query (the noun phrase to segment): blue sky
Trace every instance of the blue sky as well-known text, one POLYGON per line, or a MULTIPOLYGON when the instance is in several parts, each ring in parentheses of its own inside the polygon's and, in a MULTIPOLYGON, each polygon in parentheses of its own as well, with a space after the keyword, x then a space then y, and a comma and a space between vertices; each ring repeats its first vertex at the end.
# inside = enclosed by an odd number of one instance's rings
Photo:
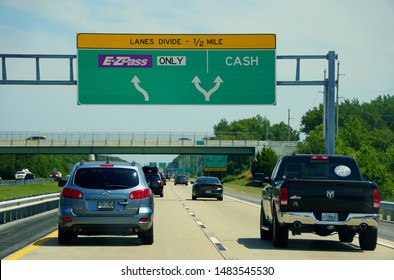
MULTIPOLYGON (((324 55, 334 50, 339 56, 341 74, 339 96, 346 99, 356 98, 363 102, 369 102, 380 95, 394 94, 394 81, 392 77, 394 66, 394 34, 392 30, 394 23, 394 1, 388 0, 369 1, 365 0, 298 1, 286 0, 267 1, 261 0, 234 1, 228 0, 205 0, 127 1, 73 0, 63 1, 0 0, 0 53, 37 54, 76 54, 76 33, 219 34, 274 33, 277 37, 277 55, 324 55)), ((174 131, 179 132, 212 132, 214 126, 223 118, 230 121, 253 117, 259 114, 268 118, 272 124, 283 122, 287 123, 288 109, 291 109, 291 127, 299 129, 301 118, 307 111, 319 105, 322 100, 321 87, 304 86, 300 87, 277 86, 277 105, 217 106, 110 105, 100 106, 77 106, 77 86, 10 86, 0 85, 0 131, 57 131, 144 132, 174 131)), ((321 80, 328 65, 325 61, 314 62, 306 61, 301 63, 301 79, 321 80)), ((34 78, 34 67, 32 63, 23 62, 7 69, 9 77, 34 78)), ((294 80, 295 72, 294 62, 277 62, 277 80, 294 80)), ((60 67, 49 64, 42 71, 47 77, 67 71, 67 66, 60 67)), ((150 161, 154 158, 167 161, 168 157, 141 157, 141 161, 150 161)))

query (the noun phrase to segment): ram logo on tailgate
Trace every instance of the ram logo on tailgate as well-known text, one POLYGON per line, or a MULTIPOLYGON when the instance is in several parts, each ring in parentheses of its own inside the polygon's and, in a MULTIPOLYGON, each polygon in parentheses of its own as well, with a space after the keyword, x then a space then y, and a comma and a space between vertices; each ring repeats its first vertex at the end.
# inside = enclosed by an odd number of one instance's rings
POLYGON ((327 197, 330 199, 334 198, 335 194, 336 193, 332 190, 327 190, 326 193, 327 197))

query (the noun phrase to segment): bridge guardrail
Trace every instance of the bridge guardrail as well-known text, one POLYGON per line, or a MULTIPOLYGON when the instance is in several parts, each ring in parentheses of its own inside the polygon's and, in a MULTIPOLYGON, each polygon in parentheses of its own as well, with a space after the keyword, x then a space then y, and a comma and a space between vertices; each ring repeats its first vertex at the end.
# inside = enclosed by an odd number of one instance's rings
MULTIPOLYGON (((59 207, 59 193, 55 193, 53 194, 42 195, 31 197, 4 201, 0 202, 0 224, 2 224, 31 216, 54 209, 59 207)), ((381 208, 383 212, 382 220, 388 220, 388 216, 390 216, 390 221, 394 223, 394 202, 381 201, 381 208)))

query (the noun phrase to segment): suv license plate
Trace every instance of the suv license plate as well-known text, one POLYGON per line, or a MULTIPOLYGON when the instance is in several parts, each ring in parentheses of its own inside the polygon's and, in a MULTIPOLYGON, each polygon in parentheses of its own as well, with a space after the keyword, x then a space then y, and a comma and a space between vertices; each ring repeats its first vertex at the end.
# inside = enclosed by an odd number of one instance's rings
POLYGON ((114 201, 98 201, 98 209, 114 209, 114 201))
POLYGON ((338 213, 322 213, 322 221, 338 221, 338 213))

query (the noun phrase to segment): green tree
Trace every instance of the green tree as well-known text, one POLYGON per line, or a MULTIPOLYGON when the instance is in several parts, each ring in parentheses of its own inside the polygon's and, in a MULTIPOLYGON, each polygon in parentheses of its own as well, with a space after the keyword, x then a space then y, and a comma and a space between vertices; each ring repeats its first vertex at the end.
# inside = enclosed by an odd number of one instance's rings
POLYGON ((325 152, 325 140, 323 135, 322 126, 321 124, 309 132, 304 141, 299 143, 297 149, 296 153, 317 154, 324 154, 325 152))
POLYGON ((253 174, 256 173, 262 173, 268 176, 272 173, 274 167, 279 157, 272 148, 264 146, 253 158, 252 162, 251 171, 253 174))
POLYGON ((315 107, 311 110, 307 112, 303 115, 301 119, 300 132, 307 134, 312 130, 314 130, 317 126, 322 125, 323 121, 323 105, 321 104, 320 103, 319 108, 315 107))

